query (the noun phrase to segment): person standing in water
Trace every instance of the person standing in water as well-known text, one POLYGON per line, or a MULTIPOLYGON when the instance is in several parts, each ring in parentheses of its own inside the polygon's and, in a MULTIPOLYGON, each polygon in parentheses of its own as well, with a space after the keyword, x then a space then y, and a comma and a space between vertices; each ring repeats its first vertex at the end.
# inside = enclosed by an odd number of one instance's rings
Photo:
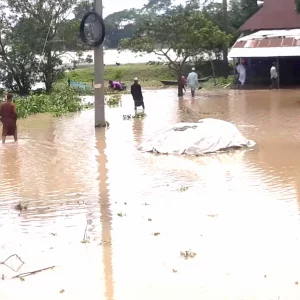
POLYGON ((184 90, 185 93, 186 92, 186 88, 185 88, 187 81, 185 77, 186 76, 182 76, 180 79, 180 87, 182 91, 182 95, 184 90))
POLYGON ((271 81, 270 90, 271 90, 276 87, 278 91, 278 75, 276 67, 276 63, 274 62, 272 65, 271 70, 270 68, 270 73, 271 81))
POLYGON ((195 71, 195 69, 193 66, 192 70, 193 71, 189 73, 187 79, 187 84, 188 86, 191 90, 192 97, 196 96, 195 95, 195 92, 199 84, 198 79, 198 75, 195 71))
POLYGON ((238 76, 238 80, 241 86, 243 86, 245 84, 246 78, 246 70, 245 66, 241 63, 239 63, 238 65, 237 63, 236 69, 238 73, 239 77, 238 76))
POLYGON ((142 90, 140 83, 139 85, 139 79, 135 77, 134 82, 131 87, 131 94, 133 98, 134 102, 134 106, 135 114, 137 111, 137 107, 142 106, 144 113, 145 107, 143 99, 142 90))
POLYGON ((9 93, 7 96, 7 100, 3 103, 1 105, 0 109, 0 113, 1 121, 3 125, 2 132, 2 143, 4 144, 7 136, 12 136, 14 137, 14 141, 17 142, 17 126, 16 121, 17 123, 17 117, 16 108, 14 104, 12 103, 13 97, 13 95, 9 93))

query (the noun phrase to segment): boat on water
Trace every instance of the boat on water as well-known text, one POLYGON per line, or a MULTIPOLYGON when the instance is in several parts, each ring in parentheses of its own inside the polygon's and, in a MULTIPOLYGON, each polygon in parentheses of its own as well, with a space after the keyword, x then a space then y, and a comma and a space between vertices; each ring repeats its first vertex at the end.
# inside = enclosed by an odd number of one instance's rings
MULTIPOLYGON (((163 81, 159 81, 164 85, 173 86, 178 85, 178 81, 166 80, 161 80, 163 81)), ((199 83, 203 82, 207 82, 208 80, 212 78, 212 76, 208 76, 210 77, 206 77, 199 79, 198 80, 199 83)))

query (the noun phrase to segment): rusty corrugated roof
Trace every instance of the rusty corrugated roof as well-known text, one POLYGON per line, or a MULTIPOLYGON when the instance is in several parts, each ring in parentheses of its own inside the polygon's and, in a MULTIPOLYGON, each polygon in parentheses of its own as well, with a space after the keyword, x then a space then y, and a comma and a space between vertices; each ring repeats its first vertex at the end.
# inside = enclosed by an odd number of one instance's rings
POLYGON ((300 15, 296 13, 294 0, 265 0, 262 8, 255 14, 251 17, 240 27, 240 31, 253 30, 259 30, 282 29, 289 29, 300 28, 300 15))

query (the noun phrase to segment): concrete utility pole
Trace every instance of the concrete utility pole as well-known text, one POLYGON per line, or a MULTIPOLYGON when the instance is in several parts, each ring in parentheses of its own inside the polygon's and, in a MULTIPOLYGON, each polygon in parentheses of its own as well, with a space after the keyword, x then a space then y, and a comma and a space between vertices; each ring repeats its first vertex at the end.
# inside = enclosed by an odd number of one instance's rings
MULTIPOLYGON (((103 127, 106 125, 105 120, 104 94, 104 58, 103 45, 94 48, 94 98, 95 104, 94 102, 95 112, 95 127, 103 127)), ((94 0, 95 13, 96 11, 102 18, 103 11, 102 0, 94 0)))

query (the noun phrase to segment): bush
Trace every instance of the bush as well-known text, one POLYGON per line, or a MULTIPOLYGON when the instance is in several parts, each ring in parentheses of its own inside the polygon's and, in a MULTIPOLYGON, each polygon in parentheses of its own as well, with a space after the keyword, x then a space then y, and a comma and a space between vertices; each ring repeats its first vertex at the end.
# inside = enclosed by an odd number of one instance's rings
POLYGON ((63 89, 54 89, 51 94, 40 93, 42 94, 32 94, 27 97, 23 97, 15 98, 15 102, 16 106, 17 114, 19 118, 24 118, 30 115, 38 113, 50 113, 56 116, 60 116, 66 114, 70 112, 75 112, 80 111, 84 107, 80 98, 75 90, 67 87, 63 89))

